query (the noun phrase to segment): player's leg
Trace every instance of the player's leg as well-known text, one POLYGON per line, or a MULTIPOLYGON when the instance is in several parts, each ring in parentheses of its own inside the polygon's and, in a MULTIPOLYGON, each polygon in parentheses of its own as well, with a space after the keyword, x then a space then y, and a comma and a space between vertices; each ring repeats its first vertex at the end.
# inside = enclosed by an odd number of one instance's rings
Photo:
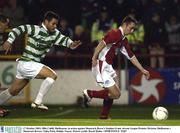
MULTIPOLYGON (((111 98, 107 98, 109 99, 104 99, 103 101, 103 105, 100 115, 100 119, 109 119, 110 118, 109 115, 113 102, 113 99, 111 98)), ((114 89, 109 88, 109 92, 111 96, 118 98, 120 95, 120 90, 116 85, 116 88, 114 89), (114 94, 116 95, 113 95, 114 94)), ((117 83, 118 79, 117 81, 117 77, 115 73, 114 81, 117 83)))
MULTIPOLYGON (((8 112, 6 109, 0 108, 0 117, 4 117, 7 113, 5 112, 8 112)), ((1 88, 1 82, 0 84, 0 90, 1 88)))
POLYGON ((9 100, 11 97, 18 95, 21 90, 29 83, 29 80, 27 79, 21 79, 15 78, 14 82, 13 83, 10 88, 7 89, 0 93, 0 104, 2 104, 9 100))
POLYGON ((113 102, 113 99, 107 98, 109 99, 104 99, 103 102, 103 106, 101 110, 100 117, 98 118, 103 119, 109 119, 110 118, 109 115, 113 102))
POLYGON ((113 103, 113 99, 118 99, 120 96, 120 91, 116 84, 115 84, 112 86, 99 91, 93 90, 84 90, 85 99, 84 103, 85 101, 85 106, 88 106, 88 97, 90 101, 91 98, 97 98, 104 99, 103 104, 102 110, 100 115, 100 119, 107 119, 109 118, 109 114, 113 103))
POLYGON ((42 101, 44 97, 50 89, 52 86, 57 77, 56 73, 50 68, 46 66, 43 66, 42 68, 35 78, 40 79, 44 79, 44 80, 41 85, 40 88, 40 89, 36 97, 34 102, 33 102, 31 106, 34 108, 38 108, 42 109, 47 110, 48 108, 42 104, 42 101))
POLYGON ((88 95, 88 99, 90 100, 92 98, 109 99, 108 98, 114 99, 118 99, 120 96, 120 92, 117 86, 116 85, 112 85, 114 86, 108 87, 108 89, 104 89, 100 90, 96 91, 98 90, 84 90, 84 94, 87 95, 88 95))
POLYGON ((106 64, 102 67, 104 67, 100 73, 96 73, 95 78, 96 76, 96 81, 98 81, 98 83, 102 82, 102 84, 98 84, 104 87, 102 88, 106 88, 108 89, 97 90, 99 91, 95 90, 84 90, 84 95, 87 96, 87 99, 96 98, 105 99, 112 98, 110 99, 115 99, 119 98, 120 94, 120 92, 118 88, 114 79, 116 76, 116 74, 114 70, 111 65, 109 65, 105 63, 103 64, 106 64))
MULTIPOLYGON (((96 98, 107 99, 108 97, 108 91, 107 89, 103 89, 99 91, 99 90, 97 91, 93 89, 94 90, 85 90, 83 91, 84 97, 85 101, 84 99, 85 106, 87 105, 86 103, 90 102, 91 98, 96 98)), ((104 87, 104 83, 102 74, 102 70, 104 66, 102 61, 98 61, 98 64, 94 67, 92 69, 93 76, 95 77, 97 84, 101 86, 102 87, 104 87)))
MULTIPOLYGON (((20 79, 16 78, 10 88, 7 89, 0 93, 0 105, 4 103, 14 96, 18 95, 21 90, 29 83, 29 80, 27 79, 20 79)), ((8 110, 1 108, 0 109, 0 116, 2 117, 6 116, 9 112, 8 110)))
POLYGON ((84 95, 85 99, 88 99, 85 101, 89 101, 92 98, 97 98, 104 99, 103 103, 103 107, 101 112, 100 119, 108 119, 109 113, 113 103, 113 99, 118 99, 120 96, 120 91, 115 82, 115 80, 116 74, 111 65, 105 64, 105 65, 102 72, 101 70, 101 73, 98 73, 96 70, 95 78, 96 76, 96 81, 101 81, 102 78, 102 84, 104 87, 104 89, 99 91, 93 90, 84 90, 84 95), (108 68, 107 70, 104 68, 108 68))
POLYGON ((108 89, 108 94, 109 98, 108 99, 104 99, 103 104, 102 111, 101 109, 100 119, 109 119, 109 114, 112 107, 113 101, 114 99, 118 99, 120 96, 120 92, 119 88, 115 85, 106 89, 108 89))

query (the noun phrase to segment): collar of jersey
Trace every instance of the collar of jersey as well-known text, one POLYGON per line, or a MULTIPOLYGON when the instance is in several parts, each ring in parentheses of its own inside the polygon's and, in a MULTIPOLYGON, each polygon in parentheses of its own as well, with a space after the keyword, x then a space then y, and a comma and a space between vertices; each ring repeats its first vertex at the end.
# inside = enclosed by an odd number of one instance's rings
POLYGON ((124 33, 122 27, 120 25, 119 29, 121 32, 124 38, 124 33))
POLYGON ((46 32, 46 33, 50 34, 54 34, 54 32, 49 32, 45 25, 44 24, 43 22, 42 25, 41 25, 46 32))
POLYGON ((42 26, 46 31, 47 33, 48 31, 48 30, 44 24, 42 22, 42 26))

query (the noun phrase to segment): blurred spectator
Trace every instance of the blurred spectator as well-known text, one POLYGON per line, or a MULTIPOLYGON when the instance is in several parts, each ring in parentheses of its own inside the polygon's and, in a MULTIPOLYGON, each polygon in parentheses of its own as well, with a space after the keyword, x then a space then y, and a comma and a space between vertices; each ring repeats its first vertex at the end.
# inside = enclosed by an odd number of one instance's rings
POLYGON ((75 40, 79 40, 83 43, 75 50, 78 52, 82 54, 82 53, 87 54, 92 52, 90 46, 89 48, 90 44, 89 46, 90 40, 90 35, 88 31, 84 29, 81 25, 77 25, 75 28, 73 41, 75 38, 75 40))
POLYGON ((2 13, 6 16, 11 20, 10 23, 10 27, 12 28, 20 25, 24 23, 24 11, 22 7, 20 6, 22 5, 19 5, 17 0, 8 0, 7 3, 7 4, 3 9, 2 13))
POLYGON ((93 42, 97 42, 102 39, 103 36, 110 30, 114 28, 117 28, 117 23, 114 22, 114 20, 109 18, 109 14, 107 8, 108 7, 103 7, 101 11, 100 12, 100 16, 93 24, 91 30, 91 41, 93 42))
POLYGON ((177 17, 173 15, 172 16, 171 15, 168 21, 168 22, 165 23, 165 27, 168 34, 168 43, 171 44, 180 44, 180 22, 177 22, 177 17))
MULTIPOLYGON (((61 33, 66 36, 72 39, 73 39, 73 30, 69 27, 68 22, 65 18, 63 18, 60 20, 60 24, 59 28, 58 28, 61 33)), ((55 46, 55 51, 57 55, 62 55, 66 54, 66 53, 68 49, 65 47, 59 47, 55 46)))
POLYGON ((4 9, 5 3, 6 0, 0 0, 0 15, 2 12, 3 7, 4 9))
MULTIPOLYGON (((180 23, 177 19, 177 18, 174 14, 170 16, 165 24, 166 32, 167 30, 168 40, 168 45, 166 47, 166 52, 169 54, 179 54, 180 52, 180 23)), ((171 58, 167 60, 167 65, 169 66, 173 65, 174 68, 175 66, 179 67, 179 63, 178 65, 179 59, 177 58, 178 59, 174 58, 173 59, 172 61, 171 58), (173 63, 176 62, 178 63, 173 63)))
MULTIPOLYGON (((133 51, 136 51, 140 49, 141 53, 143 52, 144 54, 145 50, 144 47, 142 47, 144 44, 144 34, 145 36, 144 24, 140 21, 139 21, 136 27, 136 29, 133 33, 128 35, 127 38, 129 43, 132 44, 133 51), (139 49, 138 45, 141 46, 139 49)), ((130 13, 127 15, 133 17, 133 18, 137 18, 136 15, 136 10, 134 9, 132 9, 130 13)))
POLYGON ((166 0, 165 4, 166 2, 167 12, 166 16, 171 16, 171 14, 173 14, 178 18, 180 18, 180 0, 166 0))
POLYGON ((143 7, 142 8, 143 3, 142 0, 115 0, 113 7, 113 9, 111 5, 113 5, 111 4, 108 5, 111 6, 112 14, 113 15, 115 16, 113 16, 118 22, 118 20, 122 20, 126 15, 127 17, 127 11, 128 13, 131 9, 135 9, 137 11, 136 14, 137 12, 136 16, 137 14, 136 18, 139 19, 139 17, 143 17, 142 16, 143 11, 142 13, 143 7))
POLYGON ((41 20, 41 16, 44 16, 42 15, 41 14, 42 11, 41 4, 42 6, 41 1, 43 0, 24 0, 24 4, 23 2, 24 5, 23 5, 25 13, 27 17, 27 20, 29 24, 39 24, 40 20, 41 20))
POLYGON ((85 28, 89 30, 90 30, 92 24, 95 19, 96 19, 97 15, 98 3, 95 1, 90 1, 82 0, 81 9, 81 25, 85 28))
POLYGON ((2 45, 4 41, 4 34, 5 32, 8 27, 9 21, 9 19, 3 15, 0 15, 0 51, 3 50, 2 45))
POLYGON ((159 67, 162 68, 164 67, 164 56, 163 58, 164 52, 165 42, 166 36, 165 32, 164 23, 161 22, 161 18, 159 14, 158 13, 154 13, 151 17, 151 21, 148 24, 146 28, 146 33, 145 35, 146 43, 149 44, 149 52, 152 57, 150 59, 150 64, 152 68, 158 67, 157 66, 157 65, 159 61, 159 67), (157 61, 158 59, 158 62, 157 61))
POLYGON ((146 9, 145 7, 143 11, 144 13, 144 18, 143 18, 145 29, 147 28, 148 30, 150 24, 152 21, 152 16, 157 13, 160 18, 161 23, 164 25, 166 16, 164 14, 166 13, 167 9, 165 3, 167 3, 162 0, 148 0, 147 3, 146 9))
MULTIPOLYGON (((83 43, 75 50, 71 51, 72 54, 79 55, 85 54, 86 55, 92 54, 93 50, 93 48, 91 44, 90 43, 90 34, 87 29, 86 31, 83 27, 84 26, 78 25, 75 27, 74 33, 74 37, 73 40, 76 39, 81 41, 83 43)), ((71 62, 74 63, 71 65, 73 65, 77 68, 82 67, 84 68, 89 66, 90 62, 86 57, 80 57, 78 58, 73 58, 75 59, 71 62)))
POLYGON ((175 2, 176 6, 176 10, 177 16, 180 20, 180 0, 173 0, 177 2, 175 2))
POLYGON ((70 37, 72 40, 73 36, 73 31, 69 26, 69 25, 68 21, 64 18, 63 17, 60 21, 60 28, 59 29, 63 35, 70 37))

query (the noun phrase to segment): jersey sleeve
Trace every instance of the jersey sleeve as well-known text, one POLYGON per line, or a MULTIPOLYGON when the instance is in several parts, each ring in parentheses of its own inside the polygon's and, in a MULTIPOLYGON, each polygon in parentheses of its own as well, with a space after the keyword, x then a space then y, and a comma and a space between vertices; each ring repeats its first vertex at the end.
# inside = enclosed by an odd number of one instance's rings
POLYGON ((118 42, 120 39, 121 41, 122 36, 118 30, 112 30, 106 34, 103 39, 106 44, 110 44, 118 42))
POLYGON ((134 53, 133 53, 126 37, 123 41, 122 39, 122 47, 120 49, 121 53, 127 57, 129 59, 131 59, 134 55, 134 53))
POLYGON ((68 47, 69 48, 71 43, 73 42, 70 38, 63 35, 62 35, 60 31, 59 32, 58 30, 57 35, 55 39, 55 43, 53 44, 57 45, 61 46, 59 45, 66 47, 68 47))
POLYGON ((34 25, 30 25, 26 24, 28 25, 23 25, 16 27, 18 28, 13 28, 11 32, 8 34, 8 39, 6 40, 12 44, 18 36, 22 35, 23 34, 33 35, 35 33, 35 29, 36 29, 34 25))

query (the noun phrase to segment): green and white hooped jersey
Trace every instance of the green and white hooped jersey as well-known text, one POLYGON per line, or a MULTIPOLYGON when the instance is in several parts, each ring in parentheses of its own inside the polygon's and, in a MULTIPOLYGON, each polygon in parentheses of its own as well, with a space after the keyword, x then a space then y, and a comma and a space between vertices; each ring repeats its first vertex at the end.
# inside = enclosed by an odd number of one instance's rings
POLYGON ((60 31, 56 29, 54 32, 50 33, 44 25, 42 23, 42 26, 32 25, 28 25, 28 24, 26 25, 22 25, 16 28, 13 28, 11 32, 9 33, 7 41, 11 43, 12 44, 16 38, 22 34, 27 34, 28 36, 27 44, 24 51, 22 56, 21 56, 20 60, 29 61, 33 61, 40 62, 42 58, 44 58, 46 54, 50 49, 53 45, 57 45, 62 46, 69 47, 72 42, 72 41, 70 38, 63 35, 62 35, 60 31))

